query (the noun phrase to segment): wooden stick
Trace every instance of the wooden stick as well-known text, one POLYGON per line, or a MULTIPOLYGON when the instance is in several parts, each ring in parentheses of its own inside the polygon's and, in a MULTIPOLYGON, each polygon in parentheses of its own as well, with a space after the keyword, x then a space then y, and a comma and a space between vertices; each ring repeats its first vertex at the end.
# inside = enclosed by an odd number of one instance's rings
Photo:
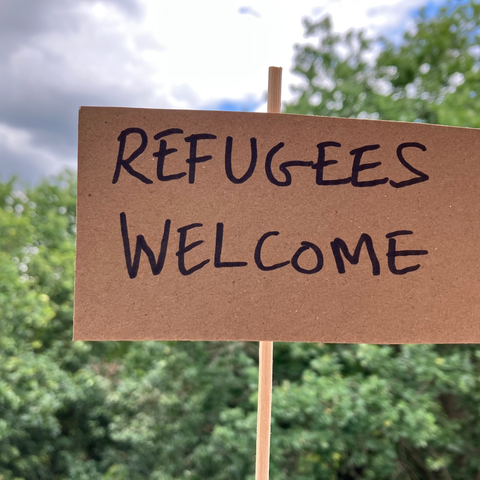
POLYGON ((261 341, 259 347, 260 356, 259 363, 259 383, 258 402, 257 425, 256 462, 256 480, 269 480, 269 469, 271 422, 271 409, 273 358, 273 342, 267 341, 261 341))
POLYGON ((281 109, 281 93, 282 67, 269 67, 268 92, 267 108, 267 112, 272 113, 280 113, 281 109))
MULTIPOLYGON (((271 409, 272 387, 273 359, 273 342, 269 341, 261 341, 259 344, 259 382, 257 424, 256 467, 256 480, 269 480, 269 475, 270 447, 271 425, 271 409)), ((270 113, 280 113, 281 105, 281 83, 282 69, 277 67, 269 67, 268 93, 267 110, 270 113)))

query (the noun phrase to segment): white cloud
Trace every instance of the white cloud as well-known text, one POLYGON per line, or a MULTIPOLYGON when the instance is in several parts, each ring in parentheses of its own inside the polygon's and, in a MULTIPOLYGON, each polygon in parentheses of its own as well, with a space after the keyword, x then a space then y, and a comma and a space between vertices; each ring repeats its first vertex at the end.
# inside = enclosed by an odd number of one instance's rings
POLYGON ((332 14, 335 28, 341 32, 349 28, 367 28, 370 33, 393 33, 403 31, 408 25, 412 10, 425 4, 426 0, 322 0, 272 0, 177 0, 173 2, 146 0, 79 0, 68 2, 37 0, 33 5, 27 0, 0 0, 3 16, 0 20, 0 90, 0 144, 1 156, 0 171, 3 175, 29 167, 29 176, 52 172, 75 159, 77 114, 79 105, 111 105, 168 108, 208 108, 234 101, 241 105, 256 105, 265 96, 269 65, 284 67, 282 96, 285 101, 292 97, 288 86, 299 82, 290 72, 294 43, 303 42, 302 16, 319 17, 327 13, 332 14))
POLYGON ((0 123, 0 174, 3 179, 15 175, 29 181, 35 180, 42 175, 50 175, 56 173, 62 168, 75 168, 76 160, 74 157, 68 158, 56 155, 54 151, 47 147, 41 147, 37 145, 31 133, 26 129, 21 129, 12 127, 4 123, 0 123), (6 157, 11 161, 5 162, 6 157))
POLYGON ((282 96, 285 101, 292 98, 288 85, 298 83, 297 78, 289 72, 292 65, 293 44, 304 41, 303 34, 302 17, 318 18, 328 13, 333 17, 334 28, 338 31, 345 31, 351 28, 364 28, 371 34, 401 34, 408 26, 412 11, 426 4, 426 0, 324 0, 319 7, 318 0, 275 1, 267 0, 239 0, 226 2, 222 0, 204 0, 200 2, 181 0, 174 2, 153 2, 142 0, 147 11, 146 22, 148 30, 154 32, 159 42, 165 49, 158 53, 158 72, 155 77, 167 86, 165 92, 169 91, 168 85, 189 85, 196 94, 196 101, 190 107, 198 108, 216 98, 243 98, 248 94, 260 97, 266 89, 268 66, 282 66, 284 70, 282 96))

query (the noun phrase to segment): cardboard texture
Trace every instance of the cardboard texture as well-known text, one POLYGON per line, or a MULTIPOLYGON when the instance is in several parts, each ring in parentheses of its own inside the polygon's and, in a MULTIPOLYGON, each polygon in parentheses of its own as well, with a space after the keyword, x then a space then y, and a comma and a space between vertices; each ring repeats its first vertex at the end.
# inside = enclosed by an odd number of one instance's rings
POLYGON ((388 343, 433 343, 480 342, 480 224, 480 134, 478 130, 417 124, 273 114, 81 107, 79 130, 78 211, 74 335, 75 340, 255 340, 388 343))

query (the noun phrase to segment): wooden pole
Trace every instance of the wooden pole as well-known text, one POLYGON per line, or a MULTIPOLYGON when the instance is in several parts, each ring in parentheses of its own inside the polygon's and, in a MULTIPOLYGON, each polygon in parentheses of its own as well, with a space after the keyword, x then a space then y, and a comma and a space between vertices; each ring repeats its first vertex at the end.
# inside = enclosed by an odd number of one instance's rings
POLYGON ((281 109, 281 99, 282 67, 269 67, 268 92, 267 108, 267 112, 272 113, 280 113, 281 109))
POLYGON ((261 341, 259 347, 260 358, 259 361, 259 383, 258 402, 257 425, 256 462, 256 480, 269 480, 269 474, 270 445, 271 423, 271 410, 273 351, 273 342, 267 341, 261 341))
MULTIPOLYGON (((273 361, 273 342, 269 341, 261 341, 259 344, 259 376, 258 399, 257 428, 256 461, 256 480, 269 480, 269 475, 270 446, 271 426, 271 409, 272 387, 273 361)), ((270 113, 280 113, 281 105, 281 83, 282 69, 278 67, 269 67, 268 93, 267 110, 270 113)))

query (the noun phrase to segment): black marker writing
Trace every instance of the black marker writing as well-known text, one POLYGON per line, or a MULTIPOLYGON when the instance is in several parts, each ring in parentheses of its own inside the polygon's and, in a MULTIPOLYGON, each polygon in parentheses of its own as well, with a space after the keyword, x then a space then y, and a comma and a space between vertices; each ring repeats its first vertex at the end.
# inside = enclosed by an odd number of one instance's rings
POLYGON ((120 215, 121 232, 122 236, 127 270, 130 278, 134 278, 137 276, 140 262, 141 252, 144 251, 148 258, 153 275, 159 275, 163 269, 166 256, 170 230, 171 221, 167 219, 164 226, 164 231, 160 246, 160 251, 157 260, 152 250, 147 244, 143 235, 137 235, 133 262, 132 262, 126 215, 123 211, 120 215))
POLYGON ((176 128, 172 128, 158 133, 154 136, 155 141, 160 139, 159 150, 152 155, 157 158, 157 176, 158 180, 163 181, 169 181, 182 178, 187 174, 184 172, 168 175, 164 175, 164 167, 166 156, 179 151, 175 148, 167 148, 167 142, 162 138, 174 134, 182 134, 183 130, 176 128))
POLYGON ((234 262, 223 262, 221 259, 223 246, 224 224, 222 223, 217 223, 216 236, 215 250, 214 265, 216 268, 233 267, 240 267, 248 265, 247 262, 240 261, 234 262))
POLYGON ((117 183, 122 167, 131 175, 139 179, 144 183, 149 184, 154 182, 139 172, 133 169, 131 163, 143 153, 147 146, 148 140, 146 132, 139 128, 127 128, 121 132, 117 140, 120 142, 115 171, 112 182, 113 184, 117 183), (141 137, 141 144, 127 159, 123 159, 127 138, 128 136, 134 134, 139 134, 141 137))
POLYGON ((418 270, 421 266, 418 264, 401 269, 397 269, 396 264, 396 258, 406 256, 427 255, 429 251, 425 250, 396 250, 396 236, 409 235, 413 234, 413 231, 403 230, 399 230, 390 233, 386 235, 386 238, 389 239, 387 256, 388 260, 388 266, 391 272, 396 275, 401 275, 418 270))
POLYGON ((367 233, 362 233, 353 254, 350 254, 348 247, 344 240, 337 238, 331 242, 331 247, 337 267, 338 273, 343 274, 345 273, 345 268, 343 256, 353 265, 358 265, 360 258, 360 253, 363 245, 365 245, 372 264, 372 272, 374 276, 380 275, 380 265, 374 249, 372 238, 367 233))
POLYGON ((405 181, 399 182, 395 182, 390 179, 390 183, 394 188, 399 188, 427 181, 429 178, 429 176, 415 168, 406 161, 403 155, 403 150, 406 148, 410 148, 412 147, 417 148, 423 151, 427 150, 425 146, 422 144, 414 142, 406 142, 408 143, 403 143, 397 147, 397 156, 401 164, 411 172, 417 175, 417 177, 405 181))
POLYGON ((181 274, 185 276, 190 275, 196 271, 202 268, 211 261, 207 259, 189 269, 185 268, 185 254, 190 251, 194 248, 200 245, 205 241, 199 240, 192 243, 186 246, 187 234, 188 230, 195 228, 201 227, 204 225, 200 223, 195 223, 180 228, 177 230, 180 235, 179 245, 179 249, 176 254, 178 258, 178 267, 181 274))
POLYGON ((212 159, 212 155, 208 155, 197 157, 197 148, 198 140, 213 139, 217 138, 214 134, 203 133, 201 134, 194 134, 189 136, 185 138, 185 142, 190 143, 190 156, 186 161, 189 166, 189 174, 188 178, 191 185, 195 182, 196 163, 200 163, 205 162, 212 159))
POLYGON ((324 179, 324 170, 326 166, 336 164, 339 162, 333 159, 325 160, 326 152, 326 147, 341 147, 340 143, 332 141, 328 141, 326 142, 322 142, 317 145, 318 152, 318 156, 317 163, 312 166, 313 169, 316 169, 316 181, 317 185, 333 185, 348 184, 352 179, 352 177, 345 178, 341 179, 327 180, 324 179))
POLYGON ((262 249, 264 244, 265 240, 271 236, 278 236, 280 232, 276 231, 270 231, 261 236, 257 243, 254 254, 254 259, 257 266, 260 270, 265 271, 269 271, 277 269, 288 265, 291 261, 286 261, 269 266, 264 265, 261 256, 262 249))
POLYGON ((295 253, 292 258, 291 262, 294 269, 301 273, 306 274, 313 274, 318 272, 322 270, 324 262, 323 255, 319 247, 312 243, 306 241, 302 241, 301 244, 302 245, 295 253), (316 256, 316 265, 311 269, 306 269, 300 266, 298 262, 301 255, 309 249, 313 250, 316 256))
POLYGON ((371 163, 361 164, 362 157, 365 152, 375 150, 381 147, 377 144, 375 145, 368 145, 355 149, 350 152, 351 155, 354 155, 352 170, 352 185, 358 187, 371 187, 383 184, 388 182, 388 178, 385 178, 367 181, 358 181, 359 173, 362 171, 375 168, 381 165, 381 162, 375 162, 371 163))
POLYGON ((242 177, 238 178, 233 174, 232 163, 232 153, 233 137, 228 136, 226 140, 225 153, 225 169, 227 177, 231 182, 235 184, 239 184, 243 183, 249 179, 253 175, 257 162, 258 155, 257 148, 257 138, 250 138, 251 152, 251 158, 249 166, 246 172, 242 177))

